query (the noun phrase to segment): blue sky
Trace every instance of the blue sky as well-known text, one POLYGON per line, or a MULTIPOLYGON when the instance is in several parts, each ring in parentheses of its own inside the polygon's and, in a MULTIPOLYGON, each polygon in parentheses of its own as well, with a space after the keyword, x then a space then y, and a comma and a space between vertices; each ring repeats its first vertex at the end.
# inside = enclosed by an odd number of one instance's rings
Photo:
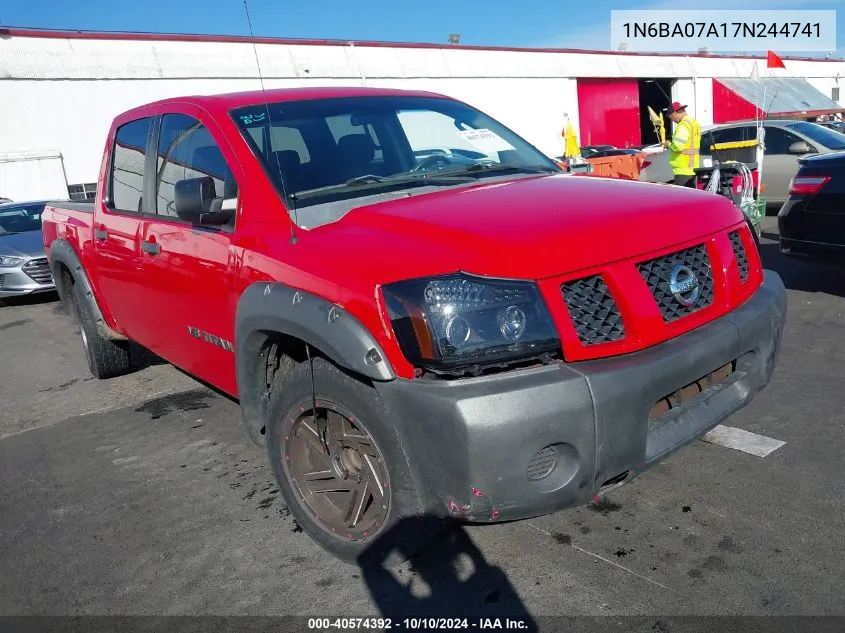
MULTIPOLYGON (((461 44, 495 46, 560 47, 606 49, 610 47, 610 12, 614 9, 760 9, 762 18, 768 9, 834 9, 843 5, 842 0, 709 0, 703 4, 687 3, 665 0, 595 0, 588 2, 573 0, 533 0, 524 3, 511 0, 486 0, 482 2, 461 2, 454 0, 427 0, 423 2, 405 2, 393 0, 360 0, 354 3, 335 0, 248 0, 255 34, 261 36, 446 43, 450 31, 461 33, 461 44)), ((106 0, 87 0, 83 3, 64 0, 32 0, 28 2, 8 3, 0 11, 0 25, 48 28, 246 35, 248 31, 242 0, 145 0, 141 2, 106 0)), ((843 9, 837 17, 837 55, 845 58, 845 13, 843 9)))

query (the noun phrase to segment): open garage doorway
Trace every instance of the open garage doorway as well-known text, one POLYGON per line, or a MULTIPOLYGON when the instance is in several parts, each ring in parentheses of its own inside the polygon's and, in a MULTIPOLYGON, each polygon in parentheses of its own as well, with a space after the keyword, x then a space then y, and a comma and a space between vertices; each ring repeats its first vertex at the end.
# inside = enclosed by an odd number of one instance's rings
MULTIPOLYGON (((649 118, 648 109, 649 105, 658 115, 661 110, 671 104, 671 98, 674 79, 657 78, 651 79, 638 79, 641 139, 644 146, 659 143, 659 139, 649 118)), ((666 120, 667 134, 671 134, 671 123, 666 120)))

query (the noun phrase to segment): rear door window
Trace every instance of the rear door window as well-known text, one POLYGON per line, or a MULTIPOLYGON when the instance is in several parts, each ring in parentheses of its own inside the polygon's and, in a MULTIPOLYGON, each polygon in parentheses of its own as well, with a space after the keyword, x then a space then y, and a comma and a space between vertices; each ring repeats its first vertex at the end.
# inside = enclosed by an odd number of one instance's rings
POLYGON ((143 194, 147 146, 152 119, 148 117, 127 123, 118 128, 112 153, 112 161, 109 181, 110 201, 113 208, 120 211, 137 212, 142 211, 144 206, 143 194))

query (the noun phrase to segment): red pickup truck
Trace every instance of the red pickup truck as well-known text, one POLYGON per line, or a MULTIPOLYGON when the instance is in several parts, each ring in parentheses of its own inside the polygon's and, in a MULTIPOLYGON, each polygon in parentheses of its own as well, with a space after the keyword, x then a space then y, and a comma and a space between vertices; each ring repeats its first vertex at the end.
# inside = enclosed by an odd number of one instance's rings
POLYGON ((129 340, 238 399, 248 435, 265 448, 290 512, 310 536, 340 559, 353 560, 396 526, 447 519, 492 522, 532 517, 585 503, 636 476, 742 408, 769 382, 776 363, 786 311, 785 289, 777 274, 764 270, 745 218, 728 199, 691 189, 564 174, 554 162, 500 123, 463 102, 431 93, 363 88, 312 88, 168 99, 118 115, 109 130, 94 204, 55 204, 43 211, 44 244, 61 297, 78 319, 90 370, 101 379, 130 371, 129 340))

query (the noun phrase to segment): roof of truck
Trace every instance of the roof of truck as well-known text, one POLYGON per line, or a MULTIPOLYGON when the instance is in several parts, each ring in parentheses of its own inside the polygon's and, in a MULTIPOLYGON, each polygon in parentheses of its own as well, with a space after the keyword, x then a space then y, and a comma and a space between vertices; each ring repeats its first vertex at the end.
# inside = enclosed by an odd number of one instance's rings
POLYGON ((228 109, 246 106, 263 104, 266 100, 270 102, 338 98, 364 96, 403 96, 449 98, 437 93, 414 90, 365 87, 316 86, 310 87, 259 90, 205 95, 188 95, 164 99, 145 104, 125 112, 121 116, 128 115, 147 108, 179 103, 189 103, 216 109, 228 109))

